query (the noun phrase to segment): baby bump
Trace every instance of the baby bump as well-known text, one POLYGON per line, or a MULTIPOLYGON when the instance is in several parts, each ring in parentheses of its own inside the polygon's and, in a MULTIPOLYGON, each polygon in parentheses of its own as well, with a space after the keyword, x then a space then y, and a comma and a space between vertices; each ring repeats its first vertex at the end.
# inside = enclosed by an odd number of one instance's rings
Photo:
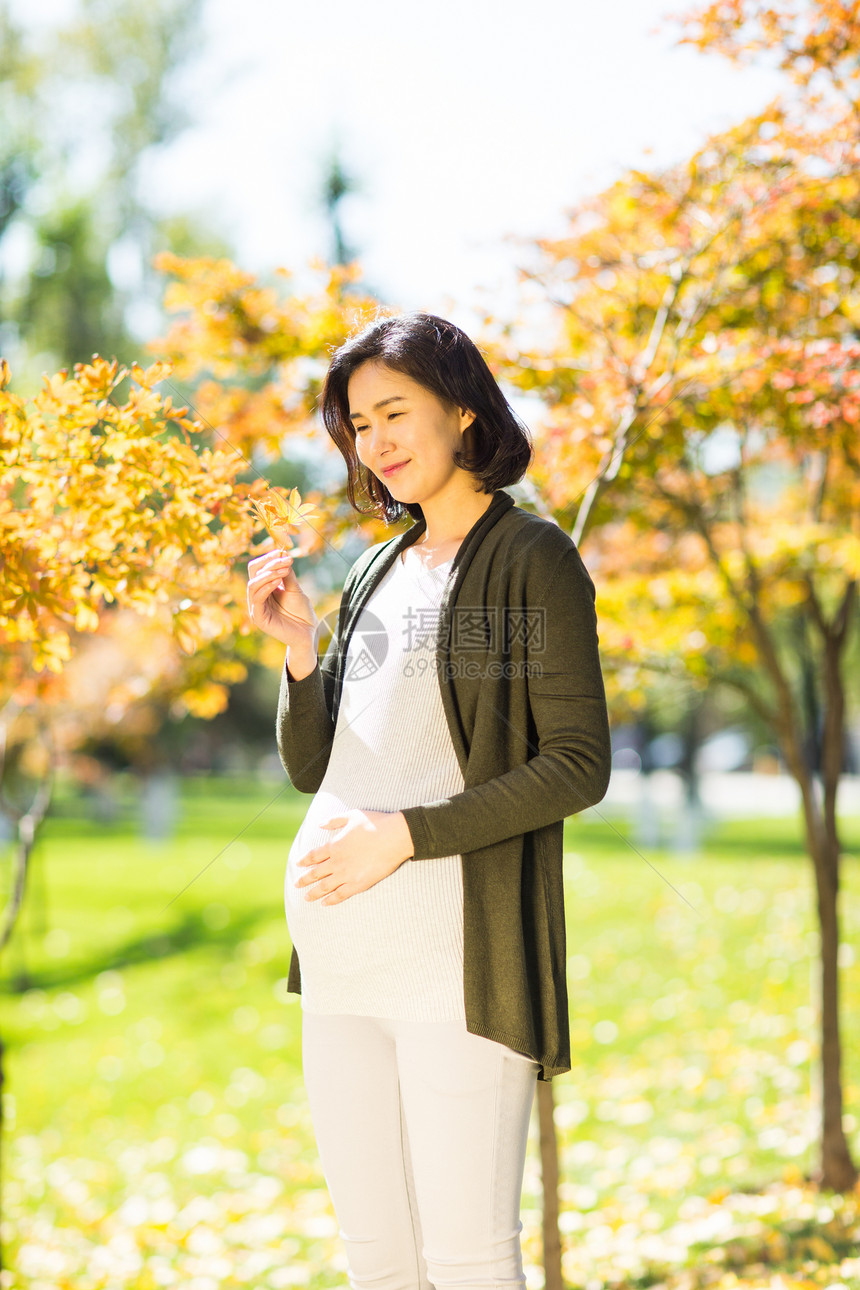
POLYGON ((285 880, 285 896, 288 906, 298 901, 304 902, 305 887, 295 890, 295 882, 309 871, 307 866, 301 867, 297 863, 310 850, 321 845, 338 833, 339 829, 322 829, 323 824, 345 813, 350 807, 337 794, 324 790, 318 790, 294 838, 287 857, 285 880))
POLYGON ((306 883, 300 887, 296 885, 299 880, 315 873, 315 866, 302 866, 298 863, 310 850, 323 846, 339 833, 340 827, 325 830, 322 825, 352 809, 354 805, 336 794, 320 790, 295 837, 287 857, 284 890, 285 913, 291 939, 308 971, 318 955, 329 960, 345 953, 347 943, 359 939, 365 942, 368 919, 371 924, 380 916, 387 920, 377 907, 387 905, 390 899, 389 884, 405 878, 402 868, 365 891, 356 893, 346 900, 330 906, 320 898, 308 899, 308 893, 315 890, 317 882, 306 883))
POLYGON ((284 894, 289 934, 301 960, 303 975, 341 973, 346 980, 351 974, 367 972, 432 952, 430 942, 441 937, 448 958, 456 951, 448 943, 462 939, 462 876, 460 855, 402 865, 370 887, 336 903, 327 905, 321 898, 309 900, 306 893, 315 891, 314 882, 297 887, 297 880, 313 872, 313 866, 299 866, 298 861, 310 850, 324 845, 339 829, 325 830, 320 825, 352 808, 339 797, 328 793, 324 801, 314 802, 293 842, 287 859, 284 894), (427 909, 435 910, 435 919, 445 926, 434 930, 427 927, 427 909))

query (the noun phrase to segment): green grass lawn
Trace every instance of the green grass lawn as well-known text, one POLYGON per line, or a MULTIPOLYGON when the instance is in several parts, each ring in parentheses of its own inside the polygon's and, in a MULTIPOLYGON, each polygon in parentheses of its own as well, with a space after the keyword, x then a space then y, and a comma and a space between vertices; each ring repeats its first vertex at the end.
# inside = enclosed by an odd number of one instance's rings
MULTIPOLYGON (((35 848, 27 900, 3 962, 0 1029, 5 1051, 2 1244, 6 1266, 0 1285, 40 1290, 148 1290, 175 1285, 187 1290, 346 1286, 345 1262, 316 1153, 301 1076, 299 999, 285 990, 290 947, 283 907, 284 867, 289 846, 310 799, 278 784, 196 779, 183 783, 182 820, 172 841, 156 845, 136 838, 133 822, 93 825, 61 790, 35 848)), ((700 859, 633 847, 629 822, 589 811, 566 822, 566 905, 573 1070, 553 1081, 561 1150, 565 1277, 571 1286, 860 1286, 860 1196, 820 1196, 805 1178, 817 1166, 817 1002, 812 991, 817 950, 813 880, 794 820, 741 822, 713 828, 700 859)), ((845 819, 842 901, 843 1082, 846 1122, 855 1158, 860 1160, 860 819, 845 819)), ((530 1287, 540 1287, 540 1174, 533 1122, 523 1196, 523 1245, 530 1287)))

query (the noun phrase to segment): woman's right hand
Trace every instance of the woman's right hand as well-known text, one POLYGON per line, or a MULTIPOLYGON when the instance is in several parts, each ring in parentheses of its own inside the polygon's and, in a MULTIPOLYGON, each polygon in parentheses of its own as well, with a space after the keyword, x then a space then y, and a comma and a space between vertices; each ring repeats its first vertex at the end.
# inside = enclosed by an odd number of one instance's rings
POLYGON ((249 560, 247 600, 249 616, 254 624, 292 650, 310 654, 316 654, 319 623, 310 601, 299 585, 292 563, 292 556, 280 549, 274 548, 249 560))

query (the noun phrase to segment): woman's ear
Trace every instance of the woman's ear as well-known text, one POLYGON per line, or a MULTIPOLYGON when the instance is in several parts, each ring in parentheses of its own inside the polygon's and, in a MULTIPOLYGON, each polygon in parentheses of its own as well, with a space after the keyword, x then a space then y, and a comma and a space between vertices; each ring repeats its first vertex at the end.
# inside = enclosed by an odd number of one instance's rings
POLYGON ((460 432, 464 431, 472 425, 476 419, 476 414, 468 409, 462 407, 459 409, 461 421, 460 432))

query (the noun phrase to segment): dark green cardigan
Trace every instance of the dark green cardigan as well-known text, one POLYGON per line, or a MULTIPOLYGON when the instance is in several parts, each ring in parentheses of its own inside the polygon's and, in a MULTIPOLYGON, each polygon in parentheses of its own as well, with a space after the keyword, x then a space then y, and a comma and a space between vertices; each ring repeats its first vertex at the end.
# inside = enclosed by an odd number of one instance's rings
MULTIPOLYGON (((464 905, 464 999, 467 1030, 510 1046, 540 1062, 540 1080, 571 1070, 567 985, 562 853, 563 819, 601 801, 609 784, 611 757, 609 723, 599 656, 594 587, 572 539, 556 524, 516 506, 510 494, 497 489, 488 508, 468 532, 456 554, 439 613, 436 659, 443 705, 464 780, 464 791, 447 798, 401 806, 415 847, 410 862, 462 853, 464 905)), ((314 794, 323 781, 336 725, 347 645, 361 607, 400 553, 425 532, 424 518, 404 532, 364 550, 347 574, 335 630, 324 658, 309 675, 295 681, 284 666, 278 704, 277 739, 281 760, 294 787, 314 794)), ((287 990, 302 993, 298 957, 293 947, 287 990)))

